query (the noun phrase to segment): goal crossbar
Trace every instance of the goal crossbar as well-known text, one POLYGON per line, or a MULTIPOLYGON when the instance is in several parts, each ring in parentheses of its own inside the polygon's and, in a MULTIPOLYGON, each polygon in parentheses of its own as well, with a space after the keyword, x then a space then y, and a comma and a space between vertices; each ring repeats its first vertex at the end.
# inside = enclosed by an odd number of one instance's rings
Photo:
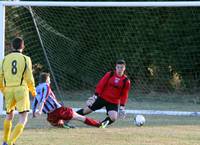
POLYGON ((156 1, 148 2, 46 2, 42 1, 38 2, 32 1, 27 2, 23 1, 2 1, 4 2, 0 2, 0 5, 7 6, 39 6, 43 7, 48 6, 48 7, 52 6, 57 7, 67 7, 65 6, 72 7, 193 7, 200 6, 200 1, 179 1, 175 2, 171 1, 165 2, 154 2, 156 1))

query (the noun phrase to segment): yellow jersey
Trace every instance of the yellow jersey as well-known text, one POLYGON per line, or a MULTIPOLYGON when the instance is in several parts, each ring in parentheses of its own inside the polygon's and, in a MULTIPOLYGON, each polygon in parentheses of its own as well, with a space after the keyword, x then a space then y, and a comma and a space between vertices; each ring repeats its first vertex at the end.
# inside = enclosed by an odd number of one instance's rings
POLYGON ((26 56, 19 52, 12 52, 6 56, 0 64, 0 87, 1 91, 4 87, 12 87, 23 86, 27 86, 34 97, 36 95, 34 77, 33 79, 32 68, 32 63, 30 57, 26 56))

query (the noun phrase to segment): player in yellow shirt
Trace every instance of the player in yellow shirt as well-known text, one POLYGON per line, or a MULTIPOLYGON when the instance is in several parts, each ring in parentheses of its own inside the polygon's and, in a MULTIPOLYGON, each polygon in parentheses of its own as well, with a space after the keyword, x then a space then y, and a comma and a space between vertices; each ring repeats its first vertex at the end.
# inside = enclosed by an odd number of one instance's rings
POLYGON ((29 91, 31 92, 32 96, 36 96, 35 85, 34 79, 32 73, 32 63, 30 57, 27 56, 22 54, 22 52, 24 48, 24 41, 22 38, 18 37, 12 41, 12 52, 6 56, 0 64, 0 88, 2 91, 5 98, 5 102, 7 114, 4 123, 3 145, 14 145, 17 139, 21 134, 27 121, 29 109, 30 109, 29 91), (15 127, 11 133, 12 124, 12 121, 14 117, 14 112, 15 108, 18 110, 19 114, 19 121, 17 125, 15 127))

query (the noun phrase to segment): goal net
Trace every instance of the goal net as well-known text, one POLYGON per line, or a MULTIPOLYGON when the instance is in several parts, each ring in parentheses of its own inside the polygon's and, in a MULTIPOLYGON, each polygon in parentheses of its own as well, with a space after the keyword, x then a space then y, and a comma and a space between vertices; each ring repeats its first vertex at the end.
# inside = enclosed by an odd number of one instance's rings
MULTIPOLYGON (((200 23, 200 7, 144 7, 140 6, 136 7, 117 7, 111 6, 101 7, 103 6, 92 7, 50 6, 7 6, 5 9, 5 55, 10 51, 10 42, 14 37, 19 36, 23 37, 25 41, 25 54, 32 58, 34 74, 37 85, 39 72, 45 71, 51 73, 52 81, 52 86, 59 99, 74 107, 84 107, 80 102, 85 101, 93 92, 96 84, 106 72, 115 68, 115 63, 117 59, 125 59, 127 63, 127 72, 132 84, 131 91, 129 97, 129 103, 147 101, 153 101, 158 100, 163 103, 168 102, 188 102, 199 103, 198 95, 200 87, 200 23)), ((130 108, 135 106, 129 105, 130 108)))

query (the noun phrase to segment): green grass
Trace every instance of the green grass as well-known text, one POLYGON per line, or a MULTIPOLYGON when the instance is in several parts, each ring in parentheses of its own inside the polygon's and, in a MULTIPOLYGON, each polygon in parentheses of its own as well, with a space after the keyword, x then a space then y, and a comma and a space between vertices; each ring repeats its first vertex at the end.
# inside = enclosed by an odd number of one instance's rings
MULTIPOLYGON (((170 116, 159 116, 145 115, 146 120, 146 124, 142 127, 136 127, 133 122, 134 115, 129 114, 125 120, 119 120, 112 125, 105 129, 101 129, 90 127, 76 121, 70 122, 78 127, 77 129, 61 129, 52 127, 47 123, 44 115, 36 119, 29 119, 28 123, 22 137, 17 141, 17 145, 200 145, 200 117, 170 116)), ((147 109, 164 110, 187 111, 200 111, 200 105, 191 103, 181 103, 165 102, 167 103, 156 101, 157 102, 133 101, 129 101, 127 108, 130 109, 147 109)), ((80 101, 67 101, 64 103, 73 107, 84 107, 84 102, 80 101)), ((105 113, 94 113, 88 116, 101 120, 105 118, 105 113)), ((0 136, 2 136, 2 131, 3 121, 4 117, 0 117, 0 136)), ((18 121, 15 117, 14 124, 18 121)))
MULTIPOLYGON (((145 127, 131 127, 117 128, 115 127, 103 129, 91 128, 67 129, 57 129, 53 128, 43 129, 28 129, 24 132, 22 137, 18 140, 17 144, 22 145, 199 145, 200 135, 200 126, 165 126, 159 127, 161 126, 151 127, 147 126, 145 127)), ((1 133, 0 135, 2 135, 2 131, 1 133)))

